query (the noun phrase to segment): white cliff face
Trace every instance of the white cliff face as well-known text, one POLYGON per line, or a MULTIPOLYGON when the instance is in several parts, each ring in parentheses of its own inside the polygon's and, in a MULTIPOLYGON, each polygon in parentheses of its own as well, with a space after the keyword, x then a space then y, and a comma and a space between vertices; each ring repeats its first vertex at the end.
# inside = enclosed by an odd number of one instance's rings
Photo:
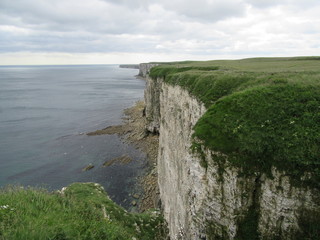
POLYGON ((151 68, 155 66, 157 66, 160 64, 152 63, 143 63, 139 64, 139 73, 138 75, 142 77, 146 78, 149 73, 151 68))
POLYGON ((148 78, 145 94, 146 106, 146 116, 149 122, 148 129, 153 132, 159 132, 158 180, 163 211, 168 224, 171 239, 236 239, 245 239, 240 237, 239 232, 243 226, 243 222, 248 220, 250 213, 254 212, 255 219, 251 219, 256 225, 261 239, 295 239, 295 234, 301 230, 301 214, 308 212, 320 212, 320 192, 314 189, 293 187, 285 174, 273 169, 272 178, 259 174, 250 177, 242 174, 242 170, 231 166, 226 162, 218 161, 219 154, 205 150, 205 157, 208 164, 207 169, 200 165, 201 159, 196 155, 192 154, 190 149, 192 142, 192 129, 198 120, 206 111, 204 105, 193 97, 185 90, 178 86, 172 86, 165 83, 160 79, 154 80, 148 78))
POLYGON ((190 152, 192 128, 206 110, 205 107, 196 100, 190 97, 187 92, 178 87, 173 87, 166 84, 162 84, 160 99, 160 111, 161 115, 160 124, 159 150, 158 157, 158 181, 160 189, 161 200, 163 205, 164 213, 165 217, 168 222, 171 239, 189 239, 190 229, 194 225, 192 221, 193 217, 191 210, 194 206, 190 201, 196 200, 189 197, 196 192, 199 194, 205 194, 202 187, 205 186, 205 179, 201 179, 205 174, 205 170, 200 166, 198 161, 191 156, 190 152))
POLYGON ((291 185, 289 177, 273 168, 272 173, 272 179, 268 178, 261 184, 261 193, 259 201, 260 208, 262 212, 259 219, 259 232, 264 236, 269 236, 265 239, 273 239, 278 236, 282 239, 295 239, 297 229, 301 228, 301 221, 312 220, 312 214, 316 212, 319 214, 320 202, 320 194, 316 189, 306 188, 299 188, 291 185), (301 216, 305 214, 311 214, 308 216, 301 216), (308 218, 303 220, 301 217, 308 218))
MULTIPOLYGON (((163 83, 160 96, 160 111, 161 115, 160 126, 159 151, 158 160, 158 170, 160 193, 165 217, 168 223, 171 239, 205 239, 210 227, 211 235, 224 236, 228 239, 235 236, 237 228, 237 214, 242 211, 247 209, 252 203, 252 194, 250 194, 255 185, 255 179, 248 179, 238 178, 238 170, 225 166, 220 167, 213 161, 208 161, 209 164, 207 170, 200 165, 200 159, 190 152, 192 129, 201 116, 205 113, 206 109, 199 101, 189 95, 187 91, 180 88, 181 87, 164 84, 163 83), (242 191, 248 192, 248 195, 242 193, 242 191)), ((207 152, 207 158, 211 158, 210 152, 207 152)))
POLYGON ((148 77, 146 79, 146 83, 145 94, 144 94, 146 106, 145 110, 146 122, 146 127, 149 132, 154 133, 159 133, 160 123, 160 94, 162 87, 162 83, 161 79, 156 79, 154 80, 148 77))

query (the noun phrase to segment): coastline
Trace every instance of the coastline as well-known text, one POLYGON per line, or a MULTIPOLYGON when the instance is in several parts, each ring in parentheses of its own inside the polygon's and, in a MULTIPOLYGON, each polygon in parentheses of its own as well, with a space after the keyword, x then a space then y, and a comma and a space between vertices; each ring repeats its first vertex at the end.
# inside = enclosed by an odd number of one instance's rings
POLYGON ((159 192, 157 180, 157 167, 156 169, 158 150, 158 135, 154 135, 147 132, 145 128, 146 121, 144 114, 145 105, 144 101, 138 101, 131 107, 124 110, 123 124, 119 125, 109 126, 103 129, 87 133, 90 136, 94 135, 113 134, 119 135, 124 142, 129 143, 146 154, 147 156, 148 166, 144 175, 138 179, 138 185, 133 189, 132 195, 135 200, 131 202, 133 206, 137 206, 139 212, 143 212, 151 208, 157 208, 159 200, 159 192))
POLYGON ((109 65, 61 66, 34 66, 30 68, 1 69, 1 88, 3 100, 0 105, 3 114, 1 116, 0 145, 1 158, 0 185, 4 187, 13 184, 26 186, 43 187, 53 191, 60 189, 74 182, 96 182, 102 184, 113 199, 119 204, 126 207, 131 203, 129 193, 137 181, 137 174, 142 175, 146 165, 146 155, 131 145, 126 144, 116 135, 108 135, 93 137, 87 137, 84 133, 115 124, 120 124, 123 113, 123 109, 133 105, 135 101, 142 99, 146 81, 135 79, 134 75, 138 74, 138 70, 118 68, 114 63, 109 65), (125 152, 136 160, 129 164, 116 163, 115 167, 103 167, 103 162, 120 156, 125 152), (13 79, 28 75, 32 74, 32 92, 28 86, 29 78, 21 78, 21 86, 17 88, 13 79), (30 100, 27 105, 21 94, 30 100), (10 70, 10 75, 2 74, 10 70))

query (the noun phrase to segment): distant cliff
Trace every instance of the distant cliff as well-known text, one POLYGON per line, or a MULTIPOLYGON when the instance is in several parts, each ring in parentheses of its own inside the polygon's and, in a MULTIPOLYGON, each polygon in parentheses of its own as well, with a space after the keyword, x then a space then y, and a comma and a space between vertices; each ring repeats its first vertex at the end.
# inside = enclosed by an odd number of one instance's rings
MULTIPOLYGON (((319 79, 319 74, 302 72, 298 80, 287 80, 297 78, 298 66, 292 74, 288 74, 287 59, 253 60, 234 61, 232 66, 219 66, 220 62, 194 63, 179 63, 173 66, 162 66, 149 70, 151 65, 144 64, 140 71, 147 76, 147 85, 145 90, 147 129, 152 132, 159 133, 158 180, 163 211, 169 228, 171 239, 251 239, 315 239, 320 237, 319 223, 320 219, 320 196, 318 180, 319 152, 318 126, 312 129, 309 121, 319 121, 319 112, 316 106, 320 106, 319 88, 311 84, 311 78, 319 79), (310 86, 302 86, 296 83, 306 77, 310 86), (302 151, 301 155, 306 157, 302 160, 294 157, 300 154, 298 150, 302 151), (244 69, 233 71, 228 69, 240 67, 244 69), (286 90, 291 91, 288 97, 286 90)), ((288 59, 299 66, 301 60, 288 59)), ((319 63, 312 63, 313 69, 319 69, 319 63)))
POLYGON ((139 64, 123 64, 118 66, 121 68, 126 68, 135 69, 139 69, 139 64))
POLYGON ((139 74, 137 74, 141 77, 145 77, 144 78, 148 76, 146 75, 148 75, 151 68, 160 65, 157 63, 142 63, 140 64, 139 65, 139 74))

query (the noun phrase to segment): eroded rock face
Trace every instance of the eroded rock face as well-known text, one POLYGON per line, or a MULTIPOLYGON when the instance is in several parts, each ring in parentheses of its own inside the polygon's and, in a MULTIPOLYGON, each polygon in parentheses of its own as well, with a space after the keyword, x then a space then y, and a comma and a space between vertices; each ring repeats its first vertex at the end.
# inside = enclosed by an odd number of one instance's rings
POLYGON ((148 78, 145 92, 146 108, 146 116, 148 120, 148 131, 160 132, 159 143, 158 166, 158 180, 163 211, 168 224, 171 239, 252 239, 257 236, 261 239, 296 239, 298 233, 303 232, 302 219, 308 213, 320 213, 319 190, 292 186, 289 177, 273 168, 271 177, 259 173, 250 176, 244 175, 241 169, 230 166, 227 161, 218 161, 220 154, 211 152, 204 149, 207 168, 201 166, 201 159, 190 151, 192 131, 193 127, 206 110, 203 104, 190 95, 187 91, 178 86, 172 86, 165 83, 160 79, 153 80, 148 78), (243 228, 252 227, 254 236, 243 235, 243 228))
POLYGON ((144 94, 146 106, 145 111, 146 121, 147 119, 146 128, 147 130, 152 133, 159 133, 160 123, 160 94, 162 87, 162 83, 161 79, 158 79, 154 80, 148 77, 146 79, 146 83, 145 94, 144 94))
POLYGON ((178 87, 173 87, 166 84, 162 84, 160 96, 160 111, 161 115, 160 122, 159 150, 158 157, 158 179, 160 190, 160 194, 165 217, 168 222, 170 233, 172 239, 189 239, 194 232, 195 224, 194 208, 197 208, 199 203, 203 197, 198 196, 205 195, 204 188, 206 184, 204 178, 202 178, 205 174, 205 169, 200 166, 197 159, 194 159, 190 152, 192 128, 199 118, 207 109, 195 99, 190 97, 187 92, 178 87))
POLYGON ((261 194, 259 200, 259 204, 261 213, 259 217, 259 231, 262 236, 266 236, 266 239, 274 239, 279 236, 282 239, 298 239, 299 231, 305 231, 303 225, 307 225, 314 224, 315 219, 314 219, 317 214, 319 218, 320 206, 320 195, 318 190, 305 187, 296 187, 291 184, 290 179, 285 172, 280 172, 273 168, 272 173, 272 178, 266 178, 261 185, 261 194))
POLYGON ((165 217, 168 222, 170 233, 172 239, 205 239, 210 234, 213 240, 215 236, 222 236, 226 239, 235 237, 237 230, 238 214, 245 211, 252 205, 253 191, 255 187, 255 177, 247 178, 238 178, 238 169, 227 166, 219 166, 216 162, 211 160, 212 156, 208 150, 206 154, 208 165, 207 169, 200 165, 201 159, 190 152, 192 129, 201 116, 205 113, 206 109, 204 105, 188 94, 188 92, 177 86, 171 86, 166 84, 162 84, 160 99, 160 130, 158 164, 158 173, 160 192, 165 217))
POLYGON ((139 74, 137 74, 141 77, 142 77, 146 78, 149 73, 150 69, 155 66, 159 65, 160 64, 152 63, 142 63, 140 64, 139 65, 139 74))

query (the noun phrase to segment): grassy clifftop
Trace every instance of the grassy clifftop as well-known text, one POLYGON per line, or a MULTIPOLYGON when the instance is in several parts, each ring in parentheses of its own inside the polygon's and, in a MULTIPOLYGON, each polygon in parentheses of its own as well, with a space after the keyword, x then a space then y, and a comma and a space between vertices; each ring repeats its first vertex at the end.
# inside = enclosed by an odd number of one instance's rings
POLYGON ((0 191, 0 239, 4 239, 8 240, 13 239, 49 239, 53 240, 82 239, 115 239, 119 240, 150 239, 157 239, 161 226, 162 221, 160 216, 155 213, 136 214, 127 212, 110 200, 100 185, 92 183, 75 183, 66 188, 62 193, 50 193, 45 190, 33 189, 27 189, 16 187, 8 187, 0 191))
POLYGON ((201 144, 214 151, 224 153, 226 157, 222 161, 228 160, 232 164, 242 167, 247 173, 258 172, 270 172, 271 166, 275 166, 280 170, 285 170, 287 174, 291 175, 300 182, 305 172, 312 172, 310 176, 303 179, 304 183, 310 184, 319 188, 320 172, 320 57, 298 57, 296 58, 255 58, 251 59, 197 62, 179 62, 161 65, 152 69, 149 75, 153 78, 162 77, 166 83, 180 86, 186 89, 195 97, 204 103, 208 109, 207 113, 199 120, 194 129, 194 149, 201 152, 201 144))

